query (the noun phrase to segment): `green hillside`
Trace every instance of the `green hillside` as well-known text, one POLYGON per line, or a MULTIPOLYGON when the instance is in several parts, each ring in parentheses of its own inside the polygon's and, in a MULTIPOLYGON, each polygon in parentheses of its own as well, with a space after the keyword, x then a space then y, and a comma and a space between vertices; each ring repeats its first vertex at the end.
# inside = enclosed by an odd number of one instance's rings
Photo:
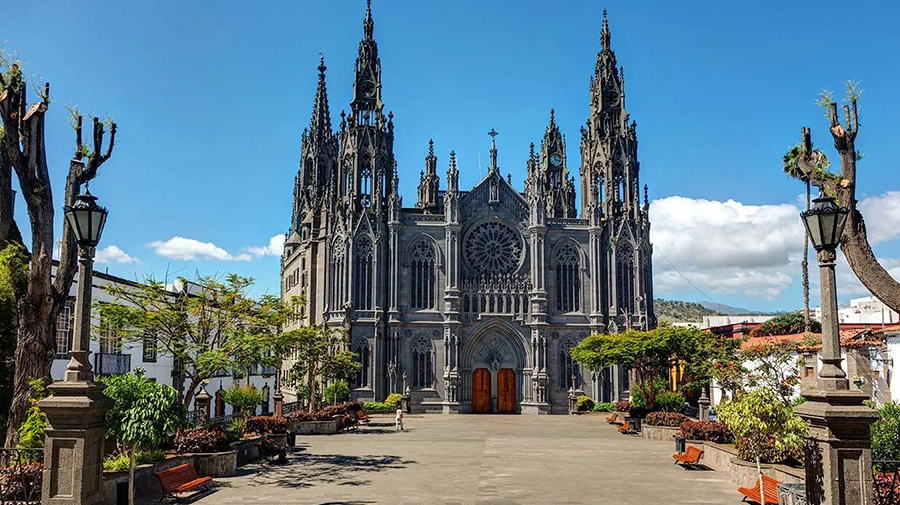
POLYGON ((694 322, 701 323, 704 316, 717 316, 725 314, 704 307, 698 303, 673 300, 655 299, 654 304, 655 312, 657 317, 660 321, 673 322, 694 322))

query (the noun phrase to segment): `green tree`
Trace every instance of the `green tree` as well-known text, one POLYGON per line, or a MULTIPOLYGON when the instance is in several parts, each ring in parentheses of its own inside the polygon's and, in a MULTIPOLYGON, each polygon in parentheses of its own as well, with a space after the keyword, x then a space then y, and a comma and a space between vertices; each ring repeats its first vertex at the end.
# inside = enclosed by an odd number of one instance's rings
POLYGON ((800 382, 798 357, 800 350, 800 344, 793 342, 784 342, 750 347, 740 352, 740 358, 746 363, 752 363, 754 366, 748 368, 745 384, 746 389, 764 388, 774 392, 779 398, 783 404, 790 406, 796 388, 800 382))
POLYGON ((177 391, 173 388, 144 377, 142 370, 136 369, 134 373, 99 378, 107 386, 103 393, 113 401, 113 405, 106 417, 108 435, 114 436, 118 445, 126 450, 129 456, 129 504, 134 505, 134 478, 135 454, 138 449, 152 449, 169 439, 172 434, 185 425, 185 410, 178 397, 177 391))
POLYGON ((2 433, 6 433, 6 414, 9 410, 13 395, 13 389, 15 365, 14 357, 17 340, 16 307, 15 293, 23 290, 27 281, 28 259, 23 246, 17 243, 12 242, 0 251, 0 427, 2 433))
MULTIPOLYGON (((803 313, 799 311, 778 316, 771 319, 757 326, 749 333, 749 337, 775 336, 784 335, 797 334, 805 332, 805 322, 803 313)), ((821 331, 821 323, 814 319, 810 319, 810 331, 817 333, 821 331)))
POLYGON ((235 385, 224 390, 223 395, 223 400, 233 407, 236 416, 248 417, 255 409, 258 406, 266 401, 265 393, 261 391, 252 385, 241 386, 235 385))
POLYGON ((314 327, 303 327, 286 333, 287 338, 293 343, 292 351, 296 359, 290 373, 290 381, 299 389, 305 385, 309 392, 309 412, 315 409, 319 380, 338 380, 349 381, 361 368, 357 354, 347 351, 340 351, 346 342, 346 335, 343 330, 325 329, 314 327))
POLYGON ((745 438, 749 450, 754 456, 759 476, 760 496, 764 493, 760 456, 773 439, 776 449, 784 453, 791 452, 802 446, 804 438, 808 431, 808 424, 794 414, 790 406, 783 403, 775 392, 767 388, 759 388, 742 395, 738 400, 722 402, 717 408, 717 419, 726 425, 736 438, 745 438))
POLYGON ((179 369, 183 379, 178 384, 187 383, 186 389, 180 393, 184 406, 189 406, 202 384, 220 370, 226 370, 236 378, 247 377, 249 385, 250 370, 254 365, 273 366, 295 345, 293 334, 281 331, 281 327, 301 300, 284 303, 276 296, 265 295, 255 300, 247 294, 254 284, 254 279, 231 274, 221 280, 207 276, 199 276, 193 281, 177 278, 178 293, 166 288, 166 283, 151 279, 133 285, 109 284, 104 289, 121 303, 97 303, 101 324, 108 324, 120 329, 119 333, 124 339, 138 340, 153 334, 160 350, 173 356, 180 365, 179 369))
POLYGON ((707 386, 714 376, 715 364, 733 360, 736 342, 690 327, 662 326, 650 331, 638 331, 632 330, 619 334, 599 334, 589 336, 571 350, 573 359, 590 369, 597 370, 614 365, 621 365, 632 369, 637 375, 639 393, 649 411, 655 409, 656 383, 667 376, 667 372, 674 366, 682 367, 684 371, 685 389, 694 390, 707 386))

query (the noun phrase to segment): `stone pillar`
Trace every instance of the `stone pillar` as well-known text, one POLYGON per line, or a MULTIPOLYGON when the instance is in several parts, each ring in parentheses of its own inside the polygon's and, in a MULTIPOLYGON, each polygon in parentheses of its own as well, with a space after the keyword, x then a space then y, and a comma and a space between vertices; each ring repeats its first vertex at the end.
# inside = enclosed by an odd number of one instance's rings
POLYGON ((283 418, 283 394, 280 389, 273 394, 274 410, 274 416, 279 418, 283 418))
POLYGON ((702 394, 698 402, 699 406, 699 421, 709 421, 709 414, 710 400, 707 391, 708 387, 704 387, 702 390, 702 394))
POLYGON ((91 318, 92 270, 94 247, 82 247, 79 262, 72 357, 67 366, 64 380, 56 382, 49 387, 53 395, 39 402, 39 408, 46 414, 48 423, 45 432, 45 438, 42 498, 42 505, 94 505, 102 502, 103 445, 106 431, 105 416, 113 402, 103 394, 104 385, 94 381, 89 359, 89 337, 91 318))
POLYGON ((873 503, 873 483, 869 425, 878 419, 878 412, 863 405, 868 396, 860 391, 850 391, 848 378, 841 368, 839 333, 837 314, 837 298, 834 267, 835 250, 823 250, 818 252, 820 269, 823 317, 822 322, 822 367, 815 389, 807 389, 802 392, 807 401, 795 408, 795 413, 811 424, 805 451, 806 497, 808 505, 860 505, 873 503))
POLYGON ((204 388, 195 396, 195 411, 197 412, 196 419, 197 424, 202 424, 206 422, 211 418, 210 414, 211 396, 204 388))

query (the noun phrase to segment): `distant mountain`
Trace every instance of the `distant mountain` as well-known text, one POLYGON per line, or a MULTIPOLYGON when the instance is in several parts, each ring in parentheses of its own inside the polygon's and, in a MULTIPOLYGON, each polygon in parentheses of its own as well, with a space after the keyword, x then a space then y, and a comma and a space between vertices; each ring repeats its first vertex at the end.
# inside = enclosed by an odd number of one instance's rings
POLYGON ((700 303, 660 299, 655 299, 654 304, 654 309, 658 319, 668 322, 702 322, 704 316, 715 316, 726 315, 725 313, 710 309, 705 307, 700 303))
POLYGON ((779 315, 788 313, 791 311, 755 311, 714 302, 704 301, 699 303, 700 305, 707 309, 721 313, 721 315, 735 316, 758 315, 779 315))

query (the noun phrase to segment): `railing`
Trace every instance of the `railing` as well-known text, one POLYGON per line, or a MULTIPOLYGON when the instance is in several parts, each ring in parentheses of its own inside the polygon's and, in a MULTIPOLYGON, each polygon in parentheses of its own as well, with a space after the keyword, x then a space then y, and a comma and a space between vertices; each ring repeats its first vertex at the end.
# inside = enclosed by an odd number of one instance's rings
POLYGON ((37 504, 41 502, 43 464, 43 449, 31 449, 1 448, 0 453, 0 505, 13 504, 37 504))
POLYGON ((686 403, 684 407, 684 414, 695 419, 699 419, 699 407, 695 407, 690 405, 686 403))
POLYGON ((461 309, 463 320, 470 320, 476 319, 483 315, 507 315, 516 320, 525 320, 529 314, 530 302, 529 298, 530 284, 527 278, 523 276, 485 276, 477 278, 465 279, 461 282, 461 309))
POLYGON ((875 505, 895 505, 900 504, 900 461, 894 460, 877 460, 873 461, 874 501, 875 505))
POLYGON ((286 416, 291 413, 301 410, 302 408, 301 402, 297 401, 298 402, 293 402, 283 403, 282 408, 282 416, 286 416))
POLYGON ((119 374, 128 374, 131 370, 131 355, 120 353, 95 353, 94 371, 98 374, 110 375, 119 374))
POLYGON ((223 416, 213 417, 208 420, 208 423, 214 427, 221 428, 225 428, 235 419, 235 415, 227 415, 223 416))

